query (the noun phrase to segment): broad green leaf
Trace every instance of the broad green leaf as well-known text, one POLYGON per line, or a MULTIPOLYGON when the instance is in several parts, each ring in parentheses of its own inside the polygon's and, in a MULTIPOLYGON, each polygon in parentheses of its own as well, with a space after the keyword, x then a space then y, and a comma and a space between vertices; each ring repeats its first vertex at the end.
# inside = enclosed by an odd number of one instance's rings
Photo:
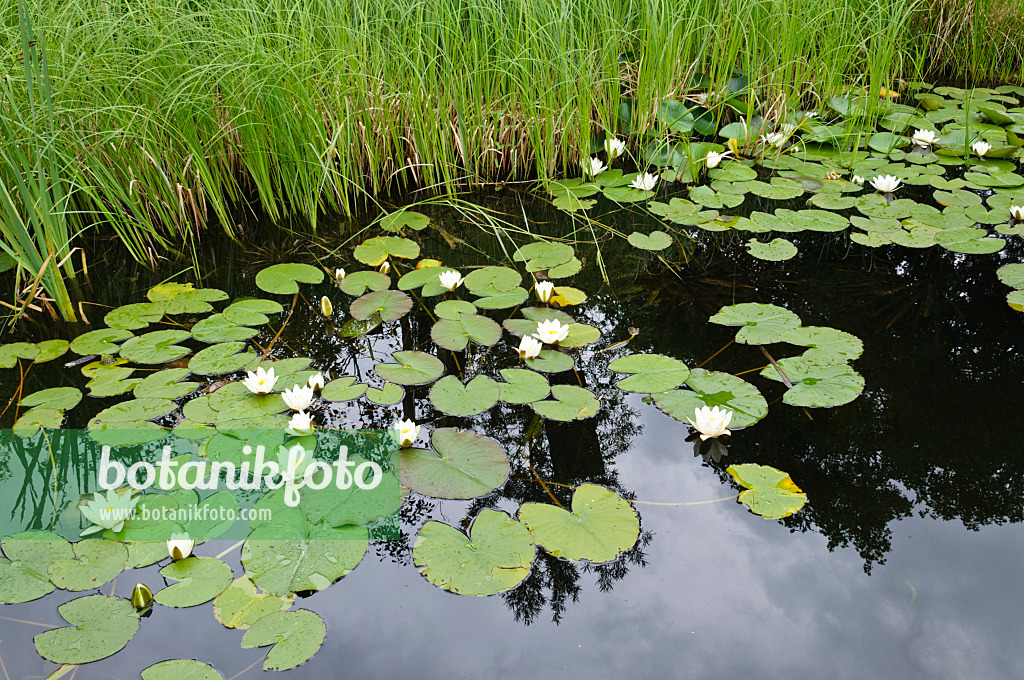
POLYGON ((367 385, 362 383, 356 383, 357 378, 353 376, 346 376, 333 380, 326 384, 322 390, 320 395, 322 399, 333 402, 341 402, 356 399, 362 396, 367 389, 367 385))
POLYGON ((164 315, 164 309, 162 305, 150 302, 151 303, 135 303, 122 306, 108 312, 104 317, 104 321, 109 327, 130 330, 138 330, 160 321, 164 315))
POLYGON ((446 414, 456 416, 473 416, 488 410, 497 403, 500 393, 500 389, 497 382, 486 376, 477 376, 464 385, 457 377, 450 375, 442 378, 433 385, 429 393, 429 399, 436 408, 446 414))
POLYGON ((128 552, 124 545, 115 541, 96 539, 84 539, 73 544, 74 558, 59 558, 52 561, 48 571, 51 580, 57 587, 71 591, 81 591, 97 588, 114 579, 125 568, 128 556, 128 552))
POLYGON ((134 394, 137 398, 152 397, 167 399, 176 399, 186 396, 201 385, 196 382, 179 382, 191 373, 188 368, 173 368, 159 371, 150 374, 135 385, 134 394))
POLYGON ((401 451, 400 473, 402 484, 413 491, 430 497, 452 499, 468 499, 483 496, 504 485, 509 476, 510 466, 505 452, 499 443, 493 439, 473 432, 447 428, 433 430, 431 437, 432 450, 417 448, 406 448, 401 451))
POLYGON ((610 562, 635 545, 640 531, 639 516, 629 502, 619 494, 605 487, 592 484, 581 484, 574 492, 570 511, 550 504, 538 503, 524 503, 519 510, 519 521, 530 530, 536 543, 554 556, 572 560, 586 560, 592 563, 610 562))
POLYGON ((502 512, 483 508, 470 526, 469 536, 450 526, 431 520, 421 528, 413 548, 413 559, 422 574, 434 585, 458 594, 484 596, 507 591, 519 585, 528 575, 535 555, 535 548, 531 534, 523 525, 502 512))
POLYGON ((409 386, 426 384, 436 381, 444 372, 444 365, 439 359, 427 353, 415 351, 398 351, 393 354, 393 358, 401 363, 379 363, 374 366, 374 371, 383 379, 392 383, 409 386))
POLYGON ((807 500, 807 496, 793 481, 789 475, 773 467, 754 464, 728 466, 726 470, 735 481, 747 490, 742 492, 737 500, 746 505, 755 513, 767 519, 779 519, 790 516, 802 508, 807 500))
MULTIPOLYGON (((85 333, 72 340, 70 346, 71 351, 83 356, 95 354, 100 355, 107 354, 112 355, 117 354, 120 348, 116 343, 134 337, 130 330, 105 328, 85 333)), ((13 361, 9 364, 4 362, 4 357, 0 354, 0 367, 7 367, 14 366, 13 361)), ((33 345, 32 350, 39 351, 33 345)), ((34 358, 35 354, 31 356, 25 358, 34 358)), ((4 348, 0 348, 1 353, 4 348)))
POLYGON ((350 309, 353 318, 362 321, 367 320, 378 313, 383 321, 394 321, 408 313, 412 308, 412 300, 406 293, 395 290, 383 290, 365 294, 352 302, 350 309))
POLYGON ((663 412, 681 422, 688 422, 688 419, 694 419, 696 408, 720 406, 733 411, 730 427, 740 428, 752 425, 767 415, 768 408, 766 400, 754 386, 738 377, 729 374, 698 369, 693 369, 687 379, 686 385, 689 389, 672 390, 652 395, 653 401, 663 412))
POLYGON ((169 283, 171 284, 161 284, 149 290, 147 294, 151 301, 163 307, 165 314, 177 315, 182 314, 201 314, 213 311, 213 307, 208 303, 227 299, 227 294, 223 291, 216 289, 195 289, 189 284, 185 285, 169 283))
POLYGON ((767 344, 778 342, 784 333, 800 325, 800 318, 791 311, 771 304, 742 303, 724 307, 709 319, 709 322, 727 326, 743 326, 736 334, 736 342, 748 344, 767 344))
POLYGON ((156 601, 164 606, 177 607, 190 607, 210 601, 225 590, 232 583, 232 570, 228 565, 216 558, 192 556, 182 560, 175 561, 160 570, 160 574, 166 579, 178 582, 158 591, 155 595, 156 601))
POLYGON ((268 614, 280 611, 287 611, 293 605, 293 598, 258 592, 256 586, 246 575, 233 581, 230 586, 214 598, 213 609, 215 618, 227 628, 247 629, 268 614))
POLYGON ((572 385, 552 385, 551 390, 551 395, 553 399, 534 402, 529 405, 539 414, 547 419, 562 421, 581 420, 594 416, 600 408, 600 403, 591 391, 584 388, 572 385))
POLYGON ((970 254, 988 254, 1000 251, 1005 246, 1006 240, 999 238, 986 238, 987 232, 983 229, 965 227, 961 228, 944 229, 935 235, 935 242, 947 249, 954 252, 970 254))
POLYGON ((22 397, 20 403, 21 407, 29 407, 40 406, 53 409, 66 410, 74 408, 81 401, 82 395, 81 391, 73 387, 58 387, 41 390, 22 397))
POLYGON ((472 292, 479 295, 493 295, 497 292, 509 292, 520 286, 522 278, 518 271, 507 267, 487 266, 472 271, 466 275, 464 283, 465 287, 472 292))
POLYGON ((473 314, 460 314, 457 320, 441 318, 431 329, 431 338, 439 346, 454 351, 460 351, 465 349, 469 341, 473 340, 476 344, 489 347, 497 343, 501 335, 501 327, 494 321, 486 317, 473 314))
POLYGON ((560 351, 551 349, 543 349, 536 358, 523 360, 528 368, 543 373, 557 373, 567 371, 573 369, 575 363, 572 357, 560 351))
POLYGON ((520 404, 525 404, 541 400, 550 395, 550 386, 548 381, 543 375, 531 370, 510 368, 512 369, 501 369, 500 373, 505 382, 499 383, 500 393, 499 399, 507 403, 520 404))
POLYGON ((28 410, 21 414, 12 426, 13 434, 18 437, 31 437, 40 429, 59 429, 62 425, 65 414, 64 410, 40 406, 28 410))
MULTIPOLYGON (((34 360, 39 354, 39 349, 35 344, 24 342, 17 342, 3 345, 0 345, 0 368, 12 368, 18 363, 18 359, 34 360)), ((116 353, 118 349, 116 345, 111 345, 113 348, 113 353, 116 353)), ((118 331, 110 331, 110 329, 100 329, 104 331, 116 333, 118 331)), ((132 334, 128 332, 128 338, 132 334)))
POLYGON ((405 391, 401 386, 390 382, 385 382, 382 388, 378 389, 371 387, 367 387, 365 394, 367 399, 373 403, 381 405, 392 405, 400 403, 404 399, 405 391))
POLYGON ((224 309, 223 314, 224 318, 234 324, 248 326, 260 326, 269 322, 268 314, 275 314, 283 312, 283 306, 276 301, 263 299, 245 299, 235 301, 224 309))
POLYGON ((661 231, 654 231, 647 235, 633 231, 627 238, 628 242, 635 247, 643 250, 658 251, 669 247, 672 243, 672 237, 661 231))
POLYGON ((38 355, 34 359, 35 363, 44 363, 62 357, 68 350, 70 346, 69 341, 61 339, 56 339, 38 342, 36 345, 39 351, 38 355))
POLYGON ((122 402, 109 407, 101 411, 93 420, 111 423, 126 423, 132 421, 149 421, 171 413, 177 409, 177 404, 172 400, 161 398, 147 397, 122 402))
POLYGON ((59 614, 71 625, 46 631, 35 636, 34 643, 40 655, 56 664, 84 664, 110 656, 122 649, 138 630, 139 624, 138 614, 128 600, 100 595, 91 595, 66 602, 58 607, 59 614))
POLYGON ((193 659, 171 659, 154 664, 141 671, 141 680, 223 680, 223 675, 210 665, 193 659))
POLYGON ((1016 289, 1024 289, 1024 263, 1006 264, 999 268, 996 273, 1000 281, 1006 285, 1016 289))
POLYGON ((435 306, 434 311, 435 315, 440 319, 444 319, 457 320, 461 314, 475 314, 477 310, 476 306, 467 301, 459 300, 446 300, 440 302, 435 306))
POLYGON ((782 336, 781 341, 810 348, 801 356, 809 363, 825 365, 845 363, 859 357, 863 352, 863 344, 860 339, 853 335, 830 327, 809 326, 795 328, 787 332, 782 336))
POLYGON ((440 284, 440 274, 451 269, 447 267, 425 267, 411 270, 402 276, 398 282, 398 288, 403 291, 421 288, 421 295, 429 297, 443 294, 448 291, 440 284))
POLYGON ((514 260, 520 262, 526 262, 527 271, 532 272, 547 270, 568 263, 574 259, 574 251, 571 246, 554 242, 536 241, 519 248, 513 255, 514 260))
POLYGON ((474 301, 475 306, 484 309, 506 309, 515 307, 525 302, 528 297, 528 292, 523 288, 517 287, 507 291, 497 291, 493 289, 483 289, 482 293, 476 293, 486 295, 474 301))
POLYGON ((798 252, 797 247, 791 242, 785 239, 780 238, 776 238, 771 241, 766 243, 753 239, 747 241, 746 246, 750 254, 755 258, 768 261, 784 261, 792 258, 796 256, 798 252))
POLYGON ((2 547, 6 559, 0 558, 0 603, 10 604, 26 602, 40 598, 53 591, 55 587, 48 577, 48 568, 53 561, 74 558, 73 546, 57 534, 31 531, 17 534, 3 538, 2 547))
POLYGON ((283 263, 270 266, 262 270, 256 275, 255 282, 260 289, 268 293, 286 295, 293 295, 299 291, 298 283, 319 284, 324 280, 324 272, 319 268, 308 264, 290 263, 283 263))
POLYGON ((193 373, 204 375, 219 375, 236 371, 249 366, 255 362, 257 358, 254 353, 241 351, 246 347, 245 342, 226 342, 212 345, 196 353, 189 362, 188 367, 193 373))
POLYGON ((323 590, 355 568, 365 555, 368 545, 368 533, 365 527, 348 526, 337 528, 322 525, 306 530, 269 525, 255 527, 242 548, 242 562, 246 572, 258 587, 269 593, 285 597, 301 591, 323 590))
POLYGON ((191 333, 197 340, 207 343, 213 343, 235 341, 244 341, 258 334, 258 329, 238 325, 232 321, 224 314, 212 314, 198 322, 191 328, 191 333))
POLYGON ((276 612, 268 615, 255 623, 243 636, 241 644, 242 648, 249 648, 273 645, 262 665, 263 670, 271 670, 284 671, 300 665, 315 655, 324 642, 326 634, 326 625, 320 616, 309 610, 301 609, 296 611, 276 612))
POLYGON ((391 281, 388 275, 375 270, 369 270, 350 273, 341 281, 340 286, 341 290, 347 294, 355 296, 362 296, 367 290, 374 291, 379 291, 389 289, 391 281))
MULTIPOLYGON (((864 390, 864 378, 847 364, 831 365, 820 365, 811 363, 800 357, 783 358, 777 362, 793 385, 783 396, 783 401, 794 406, 831 408, 851 402, 864 390)), ((768 366, 760 373, 765 377, 782 383, 782 378, 773 366, 768 366)))
POLYGON ((608 368, 615 372, 633 374, 615 383, 619 388, 630 392, 652 393, 663 392, 677 387, 685 381, 690 372, 683 362, 670 357, 654 354, 636 354, 617 359, 611 362, 608 368))
POLYGON ((135 363, 150 364, 163 364, 180 358, 190 353, 189 348, 174 344, 191 338, 191 332, 179 330, 164 330, 152 332, 126 340, 120 347, 121 356, 135 363))
POLYGON ((353 254, 356 260, 368 266, 375 267, 379 266, 390 257, 406 259, 414 259, 420 255, 419 245, 410 239, 392 236, 371 237, 356 247, 353 254))
POLYGON ((400 210, 383 216, 378 223, 382 230, 392 232, 397 232, 406 227, 419 231, 429 226, 429 218, 424 214, 411 210, 400 210))

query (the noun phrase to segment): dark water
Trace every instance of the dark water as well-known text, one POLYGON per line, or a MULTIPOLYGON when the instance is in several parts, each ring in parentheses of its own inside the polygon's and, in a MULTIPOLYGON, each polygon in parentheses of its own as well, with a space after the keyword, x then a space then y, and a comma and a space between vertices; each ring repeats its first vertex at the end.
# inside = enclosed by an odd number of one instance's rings
MULTIPOLYGON (((593 480, 637 498, 643 538, 635 549, 611 565, 588 566, 539 555, 530 578, 511 593, 487 598, 457 597, 428 584, 411 564, 411 538, 430 517, 458 526, 488 505, 514 512, 521 502, 548 498, 517 456, 509 485, 489 498, 467 503, 414 497, 403 512, 403 541, 377 543, 357 569, 329 589, 295 603, 323 615, 329 632, 323 649, 289 677, 422 678, 734 678, 1019 678, 1024 599, 1020 593, 1024 475, 1024 363, 1019 353, 1023 315, 1008 308, 994 270, 1003 262, 1024 260, 1018 238, 995 256, 963 256, 939 250, 861 249, 841 235, 794 235, 803 256, 783 264, 756 262, 727 234, 702 234, 686 253, 670 251, 676 274, 651 257, 608 239, 600 246, 611 283, 601 283, 594 249, 580 245, 585 271, 572 282, 592 297, 574 316, 603 329, 603 345, 627 338, 629 325, 642 331, 625 349, 590 356, 580 374, 605 401, 599 416, 579 423, 547 425, 528 458, 546 480, 571 485, 593 480), (687 427, 615 388, 605 363, 624 352, 660 352, 698 366, 728 343, 734 331, 705 321, 723 305, 749 301, 779 304, 797 312, 805 325, 826 325, 853 333, 864 341, 865 355, 852 364, 866 379, 865 393, 849 405, 807 413, 779 402, 784 387, 745 373, 770 402, 769 417, 731 437, 728 454, 719 461, 694 456, 687 427), (785 469, 810 498, 802 512, 782 521, 763 520, 735 502, 725 466, 747 461, 785 469)), ((197 658, 215 665, 226 677, 257 677, 264 650, 240 650, 241 632, 222 628, 207 604, 182 611, 159 606, 122 653, 77 670, 75 678, 135 678, 141 669, 164 658, 197 658)), ((203 258, 209 284, 236 296, 256 293, 251 278, 263 265, 282 259, 344 264, 328 254, 346 240, 328 235, 321 241, 250 233, 245 247, 208 242, 203 258)), ((95 248, 90 298, 114 306, 143 299, 146 288, 185 267, 171 263, 154 275, 95 248)), ((452 265, 501 260, 496 240, 440 208, 432 217, 450 234, 468 242, 455 250, 433 232, 423 234, 425 251, 452 265)), ((56 667, 37 656, 30 639, 45 627, 0 619, 0 652, 9 677, 44 677, 56 667)), ((338 343, 323 333, 311 303, 291 320, 287 347, 336 372, 349 363, 338 343)), ((532 411, 503 405, 472 424, 516 452, 532 411)), ((56 594, 26 605, 4 607, 0 615, 54 626, 61 623, 55 606, 76 595, 56 594)), ((703 367, 738 374, 766 364, 758 349, 732 344, 703 367)), ((77 371, 52 365, 31 375, 29 388, 82 383, 77 371)), ((558 233, 570 228, 562 216, 528 205, 531 230, 558 233)), ((118 577, 112 591, 126 597, 135 581, 161 583, 154 567, 118 577)), ((636 210, 613 217, 625 232, 655 228, 651 218, 636 210)), ((338 413, 366 424, 389 424, 393 410, 338 413)), ((430 411, 421 398, 417 414, 433 426, 463 423, 430 411)), ((214 541, 196 551, 215 556, 231 544, 214 541)), ((332 288, 303 290, 312 304, 332 288)), ((801 350, 776 344, 777 359, 801 350)), ((237 549, 224 558, 241 574, 237 549)), ((514 198, 494 204, 516 214, 514 198)), ((0 375, 6 395, 11 372, 0 375)))

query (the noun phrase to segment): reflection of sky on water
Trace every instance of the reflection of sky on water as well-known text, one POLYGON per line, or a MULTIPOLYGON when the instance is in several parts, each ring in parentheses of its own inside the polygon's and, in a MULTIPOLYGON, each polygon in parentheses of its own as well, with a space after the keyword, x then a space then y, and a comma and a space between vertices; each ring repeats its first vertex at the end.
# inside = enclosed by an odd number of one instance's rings
MULTIPOLYGON (((581 601, 569 607, 560 626, 543 615, 531 627, 516 623, 501 598, 456 597, 430 585, 411 567, 368 560, 327 592, 296 603, 324 615, 329 630, 325 647, 290 677, 545 678, 679 677, 986 678, 1012 677, 1023 661, 1018 638, 1024 622, 1018 584, 1023 550, 1020 525, 983 527, 979 532, 965 532, 960 524, 913 517, 896 523, 889 560, 865 576, 861 557, 851 548, 828 553, 825 539, 815 532, 789 533, 780 523, 763 520, 731 501, 686 507, 641 506, 644 528, 656 534, 647 550, 649 563, 603 593, 593 585, 594 574, 583 574, 581 601)), ((79 670, 76 678, 134 678, 142 667, 171 655, 212 660, 228 678, 262 657, 260 652, 239 649, 241 633, 219 627, 208 604, 185 610, 158 608, 126 650, 106 662, 79 670)), ((644 431, 632 452, 617 459, 624 485, 645 500, 676 502, 718 498, 730 494, 681 440, 687 430, 650 408, 643 408, 644 431)), ((53 669, 37 659, 29 637, 43 629, 5 620, 0 649, 12 678, 49 673, 53 669)), ((54 597, 18 609, 17 617, 57 624, 54 597)), ((125 574, 117 580, 116 593, 126 595, 132 585, 125 574)), ((213 555, 226 547, 217 542, 199 550, 213 555)), ((145 580, 156 583, 160 578, 148 569, 145 580)), ((744 445, 741 433, 732 444, 737 451, 744 445)), ((241 677, 258 677, 258 666, 241 677)))

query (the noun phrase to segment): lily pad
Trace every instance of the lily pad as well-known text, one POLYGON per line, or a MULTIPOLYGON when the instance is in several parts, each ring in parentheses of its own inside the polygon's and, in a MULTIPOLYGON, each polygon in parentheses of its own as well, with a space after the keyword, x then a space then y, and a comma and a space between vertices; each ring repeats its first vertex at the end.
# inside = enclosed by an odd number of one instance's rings
POLYGON ((493 295, 497 292, 507 292, 515 289, 521 285, 522 277, 518 271, 507 267, 487 266, 472 271, 466 275, 464 284, 467 289, 478 295, 493 295))
MULTIPOLYGON (((789 357, 777 362, 793 385, 783 396, 783 402, 794 406, 831 408, 851 402, 864 391, 864 378, 847 364, 831 365, 823 365, 813 364, 800 357, 789 357)), ((768 366, 760 372, 764 377, 781 382, 782 378, 774 367, 768 366)))
POLYGON ((734 411, 730 426, 736 428, 749 426, 764 418, 768 411, 767 401, 754 386, 738 377, 725 373, 693 369, 687 379, 686 384, 689 389, 680 389, 654 394, 652 398, 657 407, 670 416, 681 422, 686 422, 694 417, 695 410, 706 406, 711 407, 718 406, 734 411))
POLYGON ((421 287, 421 295, 429 297, 443 294, 448 291, 440 283, 439 277, 441 273, 451 270, 447 267, 423 267, 411 270, 400 278, 397 285, 400 290, 412 290, 421 287))
POLYGON ((373 403, 381 405, 392 405, 400 403, 404 398, 405 392, 402 387, 394 383, 386 382, 380 390, 372 387, 367 387, 365 394, 367 399, 373 403))
MULTIPOLYGON (((101 355, 106 354, 113 355, 119 353, 120 347, 116 343, 134 337, 133 333, 129 330, 112 328, 105 328, 85 333, 72 340, 70 346, 71 351, 83 356, 92 354, 101 355)), ((13 362, 8 365, 4 362, 4 357, 0 354, 0 367, 8 367, 13 366, 13 362)), ((37 353, 37 348, 31 347, 37 353)), ((36 357, 34 352, 31 358, 36 357)))
POLYGON ((525 262, 527 271, 532 272, 547 270, 569 263, 574 259, 574 251, 571 246, 555 242, 535 241, 518 249, 512 256, 515 261, 525 262))
POLYGON ((63 422, 65 412, 59 409, 43 407, 35 407, 24 412, 15 422, 12 426, 12 431, 16 437, 31 437, 40 429, 59 429, 63 422))
POLYGON ((379 291, 389 289, 391 282, 389 276, 376 270, 351 272, 341 281, 340 286, 341 290, 347 294, 355 296, 360 296, 369 291, 379 291))
POLYGON ((439 359, 427 353, 415 351, 401 351, 393 353, 393 358, 401 363, 382 363, 374 365, 374 370, 381 378, 392 383, 409 386, 427 384, 437 380, 444 372, 444 365, 439 359))
POLYGON ((1000 251, 1006 244, 1005 239, 988 237, 984 229, 966 227, 960 228, 944 229, 935 235, 935 242, 953 252, 972 254, 988 254, 1000 251))
POLYGON ((126 565, 128 554, 127 548, 119 542, 99 539, 84 539, 73 544, 74 558, 59 558, 52 561, 47 571, 52 581, 57 587, 72 591, 83 591, 97 588, 112 580, 122 572, 126 565))
POLYGON ((223 675, 210 665, 193 659, 171 659, 154 664, 141 671, 141 680, 223 680, 223 675))
POLYGON ((373 267, 378 267, 390 257, 406 259, 414 259, 420 255, 419 244, 407 238, 391 236, 371 237, 359 245, 354 250, 354 258, 363 264, 373 267))
POLYGON ((400 475, 402 484, 415 492, 435 498, 456 499, 468 499, 483 496, 504 485, 509 476, 510 466, 505 451, 497 441, 471 431, 464 431, 451 428, 441 428, 433 431, 431 438, 432 450, 417 448, 408 448, 401 451, 400 475))
POLYGON ((181 608, 195 606, 211 600, 224 591, 232 583, 232 569, 219 559, 208 557, 193 557, 173 562, 162 569, 159 573, 167 579, 178 582, 156 592, 155 600, 162 605, 181 608))
POLYGON ((392 232, 398 232, 406 227, 418 231, 423 229, 429 226, 429 217, 421 213, 411 210, 400 210, 384 216, 379 220, 379 225, 382 230, 392 232))
POLYGON ((497 343, 501 335, 501 327, 494 321, 486 317, 468 313, 460 313, 457 320, 441 318, 431 329, 431 338, 437 345, 453 351, 460 351, 466 349, 467 344, 471 340, 480 345, 489 347, 497 343))
POLYGON ((326 625, 320 616, 309 610, 301 609, 294 611, 272 613, 257 622, 243 635, 241 644, 242 648, 249 648, 273 645, 262 665, 263 670, 273 670, 282 671, 297 667, 315 655, 324 642, 326 634, 326 625))
POLYGON ((104 320, 108 327, 130 330, 136 330, 148 327, 152 323, 160 322, 164 315, 164 309, 162 305, 150 302, 151 303, 135 303, 122 306, 112 310, 105 315, 104 320))
POLYGON ((186 347, 174 344, 192 337, 189 331, 175 330, 164 330, 152 332, 126 340, 120 349, 121 356, 135 363, 150 364, 163 364, 180 358, 189 354, 190 350, 186 347))
POLYGON ((456 416, 473 416, 488 410, 497 403, 500 393, 500 389, 497 382, 486 376, 477 376, 464 385, 457 377, 450 375, 442 378, 433 385, 429 393, 429 399, 436 408, 446 414, 456 416))
POLYGON ((276 301, 263 299, 242 299, 234 302, 225 308, 223 312, 224 318, 234 324, 248 326, 260 326, 269 322, 268 314, 275 314, 283 312, 283 306, 276 301))
POLYGON ((570 511, 550 504, 538 503, 524 503, 519 510, 519 521, 530 530, 536 543, 554 556, 572 560, 586 560, 592 563, 610 562, 635 545, 640 531, 639 516, 629 502, 619 494, 605 487, 592 484, 581 484, 574 492, 570 511))
POLYGON ((615 372, 633 374, 617 382, 617 386, 621 389, 632 392, 651 393, 663 392, 678 387, 686 380, 690 372, 683 362, 670 357, 654 354, 636 354, 617 359, 611 362, 608 368, 615 372))
POLYGON ((208 303, 227 299, 227 295, 223 290, 202 288, 197 290, 190 284, 171 283, 158 284, 147 292, 148 299, 162 306, 166 314, 201 314, 210 312, 214 308, 208 303))
POLYGON ((241 351, 246 347, 245 342, 226 342, 212 345, 196 353, 189 362, 188 367, 193 373, 204 375, 219 375, 236 371, 249 366, 257 360, 255 353, 241 351))
POLYGON ((545 349, 540 352, 538 356, 532 359, 526 359, 525 363, 529 369, 543 373, 557 373, 571 370, 575 364, 574 359, 570 356, 557 350, 545 349))
POLYGON ((355 568, 365 555, 368 545, 368 533, 365 527, 346 526, 337 528, 321 525, 306 529, 276 525, 261 525, 253 530, 242 547, 242 562, 246 572, 260 588, 269 593, 285 597, 301 591, 323 590, 355 568))
POLYGON ((3 538, 2 542, 3 552, 7 559, 0 558, 0 603, 11 604, 32 601, 53 592, 55 588, 48 575, 48 567, 54 560, 71 559, 74 555, 72 545, 56 534, 41 532, 26 532, 3 538))
POLYGON ((394 321, 408 313, 412 308, 412 300, 406 293, 395 290, 383 290, 366 294, 353 301, 350 308, 353 318, 362 321, 368 320, 375 314, 379 313, 382 321, 394 321))
POLYGON ((197 340, 207 343, 213 343, 235 341, 244 341, 258 334, 258 329, 238 325, 232 321, 224 314, 213 314, 196 323, 191 329, 191 333, 197 340))
POLYGON ((312 265, 295 263, 283 263, 270 266, 260 271, 255 278, 256 285, 263 291, 274 294, 293 295, 299 291, 298 283, 319 284, 324 280, 324 271, 312 265))
POLYGON ((91 396, 98 397, 106 397, 119 395, 131 391, 141 382, 140 378, 129 379, 135 369, 111 367, 109 370, 105 370, 86 384, 91 396))
POLYGON ((724 307, 708 320, 712 323, 728 326, 744 326, 736 333, 736 342, 748 344, 768 344, 780 341, 782 334, 799 326, 801 322, 796 314, 784 308, 769 304, 749 303, 742 303, 724 307))
POLYGON ((58 612, 71 625, 46 631, 35 636, 34 643, 40 655, 56 664, 84 664, 110 656, 122 649, 138 630, 139 620, 136 610, 128 600, 100 595, 91 595, 66 602, 58 607, 58 612))
POLYGON ((259 593, 255 585, 246 575, 237 579, 213 600, 213 610, 215 618, 227 628, 247 629, 265 616, 273 612, 286 611, 293 605, 293 599, 264 593, 259 593))
POLYGON ((806 362, 824 365, 845 363, 859 357, 863 352, 863 342, 854 335, 829 327, 811 326, 804 326, 790 330, 782 336, 781 341, 810 348, 801 355, 806 362))
POLYGON ((591 391, 584 388, 572 385, 552 385, 551 390, 551 395, 553 399, 534 402, 529 405, 540 415, 551 420, 564 421, 581 420, 594 416, 600 408, 600 403, 591 391))
POLYGON ((506 309, 518 306, 525 302, 528 297, 528 292, 523 288, 517 287, 507 291, 496 291, 493 289, 486 289, 477 293, 485 295, 474 302, 475 306, 484 309, 506 309))
POLYGON ((997 275, 1000 281, 1006 285, 1019 290, 1024 289, 1024 263, 1005 264, 996 271, 997 275))
POLYGON ((467 301, 459 300, 447 300, 439 302, 435 307, 434 312, 439 319, 449 319, 454 320, 458 319, 461 314, 475 314, 477 310, 476 306, 467 301))
POLYGON ((44 363, 62 357, 68 350, 70 346, 69 341, 61 339, 55 339, 38 342, 36 345, 39 351, 37 356, 34 358, 35 363, 44 363))
POLYGON ((796 256, 798 252, 797 247, 791 242, 785 239, 780 238, 776 238, 767 243, 752 239, 746 242, 746 246, 750 254, 755 258, 768 261, 784 261, 792 258, 796 256))
POLYGON ((134 394, 137 398, 154 397, 166 399, 176 399, 186 396, 201 385, 196 382, 181 382, 181 380, 190 374, 190 370, 186 368, 173 368, 152 373, 137 383, 134 389, 134 394))
POLYGON ((741 492, 738 500, 749 507, 751 511, 767 519, 779 519, 790 516, 802 508, 807 500, 806 494, 795 484, 789 475, 773 467, 754 464, 728 466, 726 470, 735 481, 748 490, 741 492))
POLYGON ((482 509, 473 522, 468 536, 455 528, 435 521, 429 521, 420 530, 413 549, 414 562, 430 583, 449 591, 464 595, 487 596, 510 590, 520 584, 528 575, 534 559, 535 549, 532 536, 525 526, 499 511, 482 509))
POLYGON ((500 400, 507 403, 520 404, 526 404, 541 400, 550 395, 550 384, 544 376, 534 371, 525 369, 502 369, 500 373, 505 382, 499 383, 500 391, 500 400))
POLYGON ((367 385, 362 383, 356 383, 357 378, 353 376, 346 376, 331 381, 325 385, 321 392, 321 398, 328 401, 335 402, 341 402, 356 399, 362 396, 367 389, 367 385))
POLYGON ((41 390, 25 396, 20 400, 20 405, 24 407, 41 406, 47 408, 62 410, 68 410, 74 408, 82 399, 81 391, 73 387, 58 387, 41 390))

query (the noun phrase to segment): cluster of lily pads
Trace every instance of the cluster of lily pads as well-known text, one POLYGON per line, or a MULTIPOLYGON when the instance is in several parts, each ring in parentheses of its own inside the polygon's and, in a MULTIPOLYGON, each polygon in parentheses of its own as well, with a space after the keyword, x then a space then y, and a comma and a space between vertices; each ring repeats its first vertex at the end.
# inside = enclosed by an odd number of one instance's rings
MULTIPOLYGON (((79 354, 65 365, 81 367, 89 397, 104 399, 127 396, 89 418, 86 432, 99 444, 154 448, 171 441, 193 443, 180 459, 239 463, 239 444, 255 436, 271 451, 331 430, 336 404, 378 411, 396 455, 382 442, 385 481, 363 503, 352 505, 352 489, 305 489, 299 507, 288 507, 282 490, 270 490, 252 499, 252 508, 274 511, 250 521, 242 548, 240 577, 220 558, 190 555, 195 541, 221 537, 230 523, 208 519, 160 522, 103 518, 102 508, 238 509, 238 498, 224 490, 203 495, 192 489, 119 489, 77 503, 88 530, 102 537, 71 542, 54 532, 32 531, 3 538, 4 561, 0 561, 0 602, 30 601, 57 589, 93 591, 125 571, 170 559, 159 573, 172 584, 153 593, 140 585, 129 599, 93 594, 65 603, 58 611, 71 624, 36 636, 38 653, 56 663, 80 665, 123 649, 153 605, 189 608, 212 600, 216 618, 227 627, 245 630, 242 647, 274 645, 262 667, 283 670, 301 664, 319 649, 327 629, 318 614, 293 607, 295 594, 325 589, 354 569, 411 492, 438 499, 476 499, 501 489, 510 478, 511 459, 499 442, 481 432, 436 426, 430 432, 403 407, 407 395, 416 398, 419 412, 471 419, 502 403, 530 409, 541 420, 570 421, 592 418, 602 409, 598 396, 575 377, 576 362, 603 338, 598 327, 576 321, 568 310, 587 301, 585 292, 563 283, 583 267, 571 245, 539 240, 517 247, 508 265, 456 269, 421 257, 418 242, 397 234, 370 237, 355 248, 354 257, 366 270, 333 269, 334 291, 322 296, 318 306, 327 331, 373 361, 372 373, 325 376, 310 360, 274 346, 303 296, 300 284, 324 285, 326 268, 294 263, 272 265, 257 273, 255 284, 271 297, 230 299, 223 291, 172 283, 153 287, 144 301, 109 311, 103 327, 72 339, 0 345, 0 367, 30 370, 33 363, 79 354), (412 348, 380 341, 403 336, 402 324, 413 309, 430 327, 430 342, 412 348)), ((574 488, 570 507, 528 501, 514 514, 483 508, 467 530, 432 520, 420 527, 411 556, 428 582, 462 595, 491 595, 517 587, 529 575, 538 548, 555 557, 596 563, 613 562, 637 543, 641 517, 622 493, 588 482, 574 488)), ((787 383, 783 402, 804 407, 836 407, 858 396, 865 382, 849 365, 864 349, 856 337, 835 329, 802 325, 796 314, 775 305, 741 304, 722 308, 710 322, 739 327, 735 341, 754 345, 785 344, 806 348, 801 355, 773 360, 763 377, 787 383)), ((632 354, 609 362, 622 391, 643 394, 664 412, 712 439, 755 423, 767 415, 768 403, 753 384, 730 374, 686 366, 680 359, 656 354, 632 354)), ((738 499, 766 518, 784 518, 802 508, 807 498, 783 471, 745 463, 727 469, 744 490, 738 499)), ((42 449, 84 397, 81 389, 69 386, 16 395, 20 412, 12 431, 42 449)), ((161 662, 142 674, 152 680, 195 672, 197 677, 220 677, 210 666, 186 659, 161 662)), ((407 210, 388 215, 380 226, 394 232, 424 227, 420 214, 407 210)))

